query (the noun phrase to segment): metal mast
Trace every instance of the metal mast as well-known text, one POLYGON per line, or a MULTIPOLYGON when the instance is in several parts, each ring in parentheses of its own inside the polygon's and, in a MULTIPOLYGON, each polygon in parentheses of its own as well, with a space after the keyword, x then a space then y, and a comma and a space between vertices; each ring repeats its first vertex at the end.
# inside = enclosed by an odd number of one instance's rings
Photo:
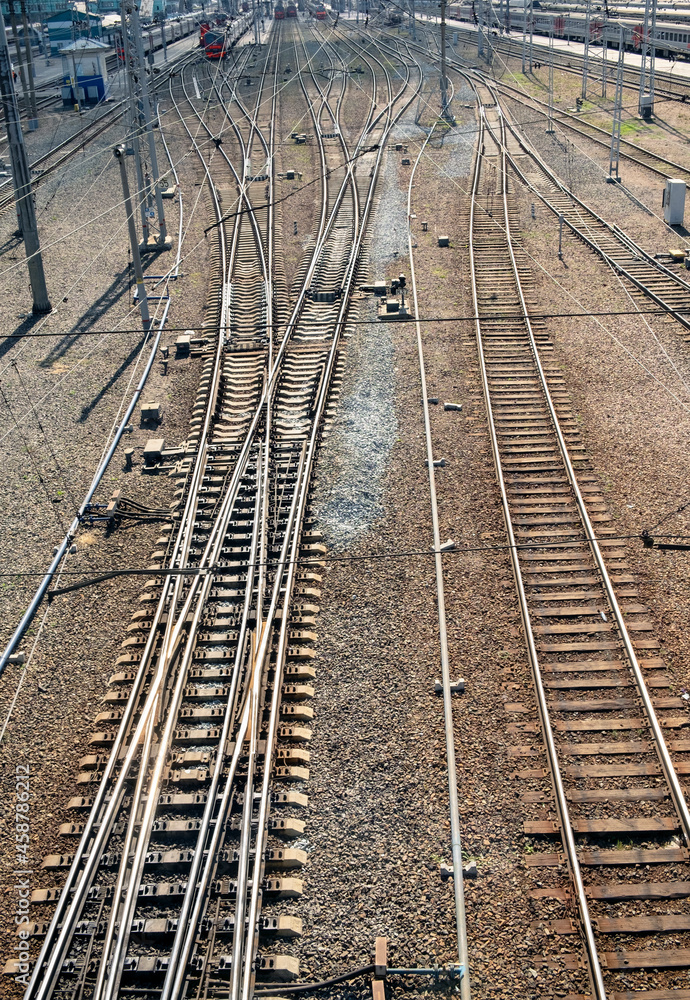
POLYGON ((28 86, 24 62, 19 41, 18 24, 14 7, 14 0, 8 0, 8 7, 11 27, 14 38, 14 42, 18 67, 22 86, 22 94, 27 107, 30 107, 29 94, 28 86))
POLYGON ((646 119, 653 115, 654 105, 655 45, 657 0, 646 0, 641 56, 639 95, 639 114, 646 119))
POLYGON ((21 0, 21 11, 25 50, 26 54, 26 64, 29 87, 30 117, 29 122, 29 130, 33 131, 38 128, 38 115, 34 74, 33 59, 31 49, 31 41, 26 6, 26 0, 21 0))
POLYGON ((14 87, 4 18, 0 8, 0 90, 10 150, 14 190, 19 228, 24 241, 33 300, 33 313, 38 314, 49 313, 52 308, 48 296, 38 235, 28 162, 19 119, 19 112, 14 87))
POLYGON ((254 44, 258 45, 260 41, 260 36, 259 31, 257 9, 256 4, 256 0, 252 0, 252 18, 253 22, 254 44))
POLYGON ((523 22, 522 45, 522 51, 521 71, 524 76, 526 70, 526 47, 528 7, 527 6, 527 0, 524 0, 523 5, 523 22))
POLYGON ((591 0, 587 0, 584 45, 583 69, 581 93, 582 99, 586 99, 587 93, 587 83, 589 56, 590 34, 591 10, 591 0))
POLYGON ((475 9, 477 12, 477 54, 478 58, 482 58, 484 55, 484 5, 483 0, 475 0, 475 9))
POLYGON ((529 0, 529 72, 532 73, 533 69, 533 43, 534 23, 533 4, 533 0, 529 0))
POLYGON ((623 26, 619 30, 619 45, 617 75, 610 150, 609 182, 620 181, 619 172, 620 140, 621 136, 624 64, 624 43, 623 26))
POLYGON ((440 82, 441 86, 441 92, 442 114, 445 117, 447 109, 447 87, 446 64, 446 0, 441 0, 441 78, 440 82))
POLYGON ((552 27, 549 32, 549 97, 547 127, 547 134, 551 134, 554 132, 553 123, 554 89, 554 36, 552 27))
MULTIPOLYGON (((137 181, 137 192, 145 192, 144 175, 142 165, 139 129, 139 117, 133 82, 133 61, 135 57, 132 51, 132 42, 123 20, 122 39, 125 69, 125 76, 128 99, 128 129, 131 140, 131 152, 134 158, 137 181)), ((149 241, 149 197, 138 196, 138 200, 141 217, 142 233, 142 244, 147 245, 149 241)))
POLYGON ((155 215, 151 206, 151 190, 153 190, 156 206, 159 234, 153 244, 144 237, 144 250, 167 249, 170 245, 167 239, 167 229, 160 186, 155 141, 152 124, 153 114, 145 65, 142 36, 138 6, 130 0, 122 0, 121 9, 123 39, 129 42, 129 58, 127 62, 127 68, 130 78, 130 90, 135 106, 135 127, 133 131, 134 136, 144 133, 147 139, 150 162, 150 175, 144 168, 143 187, 138 175, 139 198, 147 203, 149 217, 155 215))
POLYGON ((601 96, 606 98, 607 90, 607 51, 608 47, 607 34, 607 21, 604 20, 602 28, 602 89, 601 96))

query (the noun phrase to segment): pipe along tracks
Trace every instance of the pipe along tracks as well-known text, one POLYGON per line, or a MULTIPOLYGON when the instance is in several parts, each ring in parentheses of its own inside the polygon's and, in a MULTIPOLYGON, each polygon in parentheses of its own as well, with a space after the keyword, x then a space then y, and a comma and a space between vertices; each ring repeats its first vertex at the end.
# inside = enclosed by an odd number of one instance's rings
MULTIPOLYGON (((300 932, 300 919, 289 909, 266 915, 266 903, 299 898, 304 851, 289 844, 304 833, 309 730, 321 558, 325 551, 310 514, 309 485, 338 380, 341 342, 381 157, 389 129, 419 91, 407 78, 396 91, 386 79, 387 106, 375 110, 377 68, 361 134, 348 143, 338 120, 349 77, 344 72, 324 83, 313 75, 299 27, 271 32, 263 65, 241 97, 219 67, 212 81, 215 109, 191 95, 190 68, 170 82, 170 93, 202 169, 216 249, 207 322, 200 344, 202 375, 183 456, 172 470, 178 487, 170 518, 152 557, 151 575, 125 639, 87 757, 61 833, 70 847, 45 859, 44 868, 58 872, 54 888, 35 890, 31 905, 44 914, 26 928, 44 941, 26 999, 215 996, 250 999, 256 979, 294 978, 297 962, 284 952, 284 940, 300 932), (313 243, 291 303, 276 279, 273 170, 279 53, 288 45, 294 50, 302 89, 318 143, 322 198, 313 243), (166 567, 196 567, 197 575, 165 576, 166 567), (234 155, 209 140, 221 133, 234 155)), ((340 58, 329 48, 333 69, 340 58)))
POLYGON ((514 719, 516 777, 527 816, 524 833, 542 843, 561 837, 562 847, 527 856, 528 865, 567 867, 571 883, 538 889, 532 895, 548 908, 563 903, 562 917, 548 925, 562 939, 559 967, 576 971, 580 956, 567 948, 579 933, 594 996, 679 998, 674 988, 686 981, 690 950, 683 946, 690 919, 674 901, 690 897, 688 854, 690 819, 679 775, 690 773, 690 740, 677 737, 687 720, 681 700, 662 693, 668 684, 657 640, 626 562, 625 548, 615 537, 603 495, 580 438, 563 376, 549 360, 551 345, 543 324, 530 319, 529 294, 524 287, 529 268, 513 231, 508 178, 509 134, 491 93, 480 89, 480 128, 470 207, 470 261, 478 353, 488 426, 536 699, 534 716, 524 704, 506 705, 514 719))

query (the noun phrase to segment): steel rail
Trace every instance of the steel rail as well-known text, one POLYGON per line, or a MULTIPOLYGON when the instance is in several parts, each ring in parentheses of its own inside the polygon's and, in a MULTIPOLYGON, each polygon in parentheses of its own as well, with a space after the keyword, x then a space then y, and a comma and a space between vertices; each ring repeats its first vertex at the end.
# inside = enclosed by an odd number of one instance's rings
MULTIPOLYGON (((119 986, 134 911, 155 809, 157 805, 157 796, 173 725, 183 693, 189 663, 194 647, 194 635, 213 579, 209 574, 201 585, 198 579, 193 581, 181 611, 173 627, 173 612, 184 583, 181 578, 177 580, 159 662, 158 685, 153 685, 152 692, 157 689, 159 698, 163 680, 178 653, 190 611, 193 615, 188 639, 178 670, 176 683, 171 703, 167 705, 167 718, 165 732, 159 741, 157 760, 147 788, 147 804, 143 820, 137 824, 138 807, 131 808, 129 828, 133 835, 135 824, 138 828, 137 847, 123 905, 124 914, 118 922, 120 930, 116 941, 108 980, 99 982, 99 988, 94 994, 94 1000, 111 1000, 119 986)), ((232 482, 210 536, 200 565, 209 565, 217 561, 219 548, 225 535, 239 485, 249 457, 249 449, 246 447, 237 465, 232 482)), ((208 440, 215 401, 213 392, 209 398, 203 437, 204 443, 208 440)), ((237 216, 228 273, 232 273, 238 251, 237 232, 241 221, 237 216)), ((216 388, 220 381, 220 358, 224 338, 218 335, 216 363, 214 367, 216 388)), ((246 199, 257 240, 257 251, 264 267, 263 248, 250 204, 246 199)), ((205 454, 197 462, 196 468, 198 483, 205 467, 205 454)), ((120 869, 123 887, 127 876, 127 863, 123 851, 123 862, 120 869)), ((197 494, 196 489, 190 496, 186 509, 191 512, 197 494)), ((117 911, 115 904, 111 911, 110 927, 115 928, 117 911)), ((184 95, 189 99, 182 79, 184 95)), ((245 185, 238 180, 241 191, 245 185)), ((224 293, 228 285, 224 281, 224 293)), ((161 713, 157 707, 154 714, 161 713)), ((227 156, 220 150, 228 163, 227 156)))
MULTIPOLYGON (((650 724, 656 748, 682 827, 686 845, 690 848, 690 812, 677 774, 669 753, 657 715, 622 612, 606 567, 605 560, 594 531, 567 449, 565 439, 556 417, 556 413, 531 327, 527 325, 536 365, 554 425, 559 445, 592 553, 600 575, 636 684, 641 699, 650 724)), ((502 135, 502 148, 504 157, 511 160, 506 144, 502 135)))
POLYGON ((432 438, 421 327, 419 320, 419 307, 411 228, 412 208, 412 190, 417 168, 434 131, 433 127, 423 140, 411 172, 407 191, 408 250, 410 277, 414 307, 417 348, 419 362, 422 406, 427 460, 432 527, 443 695, 443 708, 447 763, 456 931, 458 958, 461 969, 461 1000, 471 1000, 471 990, 464 890, 464 883, 454 731, 448 640, 446 616, 443 563, 436 488, 432 438))
MULTIPOLYGON (((68 883, 64 891, 60 901, 63 905, 66 904, 69 897, 70 881, 74 880, 76 876, 77 866, 75 865, 71 870, 68 879, 68 883)), ((269 385, 274 380, 285 346, 285 339, 281 345, 281 350, 278 358, 274 365, 269 381, 269 385)), ((144 720, 142 720, 142 724, 139 728, 137 737, 133 742, 131 750, 127 763, 127 770, 131 764, 138 738, 142 733, 142 727, 144 720)), ((95 845, 90 855, 90 862, 92 859, 95 868, 99 854, 98 850, 95 845)), ((105 796, 105 790, 108 783, 104 781, 99 792, 102 800, 105 796)), ((111 806, 117 808, 118 800, 118 795, 114 794, 111 800, 111 806)), ((105 835, 106 827, 109 825, 105 822, 99 830, 99 834, 105 835)), ((113 767, 117 754, 113 752, 110 759, 110 766, 113 767)), ((36 977, 40 976, 40 971, 43 963, 39 963, 35 971, 36 977)), ((149 649, 153 640, 153 631, 149 637, 149 649)), ((96 815, 94 811, 90 818, 90 824, 96 815)), ((180 621, 184 623, 186 615, 182 615, 180 621)), ((86 837, 82 837, 82 844, 86 842, 86 837)), ((76 910, 76 906, 72 908, 72 916, 76 910)), ((264 389, 264 399, 268 389, 264 389)), ((178 640, 180 631, 178 628, 177 633, 178 640)), ((88 882, 88 878, 84 878, 84 883, 88 882)), ((202 463, 198 463, 197 468, 201 467, 202 463)), ((51 927, 55 928, 56 920, 51 927)), ((247 450, 247 442, 243 450, 247 450)), ((163 603, 163 594, 161 600, 161 607, 163 603)), ((252 438, 250 433, 247 440, 252 438)), ((218 206, 216 206, 218 213, 219 211, 218 206)), ((121 779, 125 776, 121 774, 121 779)), ((133 706, 134 701, 130 702, 133 706)), ((112 814, 113 809, 109 810, 112 814)), ((47 940, 46 946, 49 944, 47 940)), ((120 736, 118 739, 121 742, 120 736)), ((212 188, 212 195, 214 193, 212 188)))
MULTIPOLYGON (((32 173, 62 149, 66 150, 55 162, 50 164, 32 179, 32 185, 37 186, 39 182, 53 172, 101 134, 118 123, 125 113, 127 101, 123 99, 101 115, 36 159, 29 167, 32 173), (73 148, 66 148, 76 142, 73 148), (111 121, 105 121, 114 115, 111 121), (95 131, 91 131, 99 126, 95 131)), ((158 78, 154 85, 157 90, 190 59, 190 53, 184 53, 175 63, 169 64, 164 76, 158 78)), ((0 200, 0 213, 14 205, 15 198, 13 194, 0 200)), ((0 183, 0 191, 12 181, 8 179, 0 183)))
MULTIPOLYGON (((147 785, 144 815, 139 818, 136 807, 131 809, 130 826, 138 828, 138 838, 133 859, 123 858, 123 864, 131 864, 130 877, 121 911, 118 934, 110 963, 111 973, 102 993, 103 1000, 111 1000, 119 989, 127 943, 131 932, 131 925, 155 811, 158 806, 158 794, 180 706, 195 645, 194 641, 189 641, 182 648, 182 633, 186 630, 190 613, 189 636, 195 636, 215 575, 208 572, 194 577, 167 644, 159 657, 158 673, 149 693, 141 716, 140 727, 149 714, 154 715, 160 711, 163 682, 168 677, 168 670, 178 658, 174 688, 167 702, 163 729, 158 742, 158 751, 147 785)), ((200 568, 209 567, 217 563, 249 457, 249 449, 246 449, 241 464, 233 478, 233 484, 224 498, 222 510, 216 521, 199 563, 200 568)), ((171 605, 169 621, 173 616, 174 605, 171 605)), ((100 996, 94 995, 93 1000, 100 1000, 100 996)))
MULTIPOLYGON (((317 452, 322 421, 328 397, 330 383, 348 308, 356 261, 361 251, 361 244, 372 205, 375 187, 383 151, 379 148, 376 164, 371 177, 367 196, 362 215, 362 223, 357 241, 353 246, 344 284, 342 299, 335 325, 331 348, 320 386, 309 444, 305 482, 309 479, 317 452)), ((256 859, 262 858, 266 835, 268 776, 265 772, 258 826, 256 859)), ((259 878, 253 879, 248 925, 250 935, 255 931, 258 907, 259 878)), ((242 1000, 250 1000, 252 984, 252 969, 245 963, 242 1000)), ((276 671, 282 668, 287 623, 285 617, 281 625, 281 633, 276 671)), ((296 569, 296 561, 294 558, 290 567, 289 588, 296 569)), ((275 740, 275 732, 270 729, 266 752, 275 740)), ((277 676, 274 685, 274 704, 279 685, 277 676)), ((389 131, 396 119, 392 116, 392 106, 388 126, 389 131)), ((302 503, 306 503, 306 488, 303 492, 302 503)), ((240 999, 233 995, 234 1000, 240 999)))
MULTIPOLYGON (((261 607, 257 611, 258 647, 250 669, 251 682, 241 724, 249 729, 250 737, 238 874, 230 987, 228 996, 233 1000, 239 993, 243 966, 249 968, 253 957, 254 925, 249 923, 246 938, 242 932, 246 922, 246 898, 249 885, 249 859, 254 798, 254 774, 258 749, 260 698, 265 661, 269 653, 273 627, 283 584, 283 575, 291 551, 298 544, 300 525, 296 520, 297 511, 302 507, 302 500, 308 487, 308 480, 304 478, 305 450, 303 445, 300 455, 296 486, 289 511, 285 533, 276 571, 270 605, 264 622, 261 607), (297 488, 302 481, 302 489, 297 488)), ((255 850, 253 886, 258 891, 259 881, 257 869, 261 860, 255 850)), ((281 633, 288 628, 287 593, 281 624, 281 633)), ((265 754, 264 777, 271 775, 270 758, 265 754)), ((266 779, 261 790, 268 799, 269 785, 266 779)), ((281 695, 275 670, 274 691, 281 695)))
MULTIPOLYGON (((621 149, 621 156, 658 175, 668 178, 677 177, 679 173, 690 175, 690 166, 683 166, 643 147, 637 146, 621 137, 621 146, 629 147, 638 156, 621 149), (670 173, 640 159, 638 154, 643 154, 672 170, 670 173)), ((591 122, 579 119, 575 115, 561 109, 556 120, 559 126, 566 128, 591 141, 604 146, 608 152, 611 139, 610 132, 591 122), (600 138, 595 134, 589 134, 585 129, 591 129, 605 138, 600 138)), ((504 82, 486 78, 486 80, 503 91, 510 91, 506 96, 543 116, 548 115, 548 105, 540 99, 524 93, 504 82), (542 107, 533 108, 529 103, 530 101, 542 107)))
MULTIPOLYGON (((569 198, 630 251, 637 255, 690 295, 690 284, 659 261, 652 258, 618 227, 609 224, 566 187, 551 170, 542 158, 518 132, 504 110, 503 115, 507 126, 523 150, 539 167, 556 189, 569 198)), ((564 222, 572 232, 604 260, 611 268, 630 282, 686 328, 690 330, 690 320, 684 317, 607 253, 595 240, 564 215, 564 222)), ((527 187, 557 216, 561 214, 560 210, 526 177, 514 157, 507 151, 506 155, 513 169, 527 187)), ((475 70, 464 69, 451 60, 447 63, 471 84, 474 78, 489 89, 495 102, 500 105, 499 97, 490 81, 475 70)), ((412 42, 413 48, 422 48, 412 42)))
MULTIPOLYGON (((687 78, 673 76, 672 72, 656 72, 656 77, 660 77, 666 86, 679 88, 678 92, 655 85, 656 94, 671 100, 682 101, 682 88, 687 87, 687 78)), ((556 51, 556 66, 560 71, 581 77, 584 56, 576 51, 566 52, 556 51), (571 67, 567 65, 568 59, 579 64, 571 67)), ((509 35, 504 34, 496 49, 511 57, 520 55, 522 48, 521 42, 509 35)), ((629 65, 623 70, 628 77, 624 81, 624 87, 635 91, 639 90, 639 68, 629 65)), ((459 32, 463 32, 475 38, 475 33, 471 28, 462 26, 462 22, 457 22, 449 18, 448 25, 459 32)), ((597 66, 597 75, 591 73, 587 76, 594 81, 599 82, 600 59, 589 64, 597 66)), ((545 41, 533 40, 535 48, 548 49, 548 38, 541 36, 545 41)), ((583 44, 578 39, 576 44, 583 44)), ((682 28, 686 33, 688 28, 682 28)))
MULTIPOLYGON (((507 152, 507 157, 513 170, 527 188, 537 195, 556 216, 563 215, 565 225, 615 272, 626 279, 647 297, 651 299, 666 313, 670 315, 683 327, 690 330, 690 319, 683 316, 677 308, 668 304, 663 298, 616 260, 596 241, 596 234, 589 235, 585 228, 580 227, 557 208, 526 176, 512 155, 507 152)), ((559 184, 561 192, 577 202, 585 212, 593 216, 597 222, 602 222, 610 231, 612 236, 627 250, 671 280, 690 295, 690 285, 640 248, 620 228, 609 226, 567 189, 559 184)))
MULTIPOLYGON (((34 617, 62 561, 70 546, 100 483, 111 461, 140 398, 147 381, 157 353, 163 328, 166 322, 170 304, 169 299, 165 304, 163 316, 159 322, 157 331, 153 339, 152 349, 146 366, 129 405, 104 458, 98 468, 75 517, 71 523, 28 607, 0 656, 0 678, 4 672, 16 648, 34 617)), ((177 257, 179 262, 181 252, 181 245, 178 241, 177 257)))
MULTIPOLYGON (((123 744, 135 713, 136 697, 126 705, 120 730, 111 750, 102 781, 75 854, 75 860, 69 872, 25 995, 26 1000, 41 997, 52 991, 53 981, 59 973, 58 963, 49 961, 45 978, 49 984, 48 989, 37 990, 38 982, 42 975, 44 962, 48 959, 73 889, 77 882, 78 865, 88 848, 99 812, 106 799, 109 780, 118 764, 119 752, 123 744)), ((80 509, 54 559, 32 603, 17 629, 0 662, 0 675, 10 657, 13 641, 18 642, 46 592, 59 565, 114 454, 139 400, 156 356, 170 305, 168 297, 148 361, 135 393, 80 509)), ((141 690, 156 636, 156 625, 163 613, 162 599, 156 612, 156 619, 145 648, 133 687, 133 692, 141 690)), ((104 842, 117 812, 114 795, 110 805, 110 822, 105 821, 100 825, 99 834, 104 842)), ((179 265, 183 232, 182 224, 183 214, 181 192, 180 203, 176 271, 179 265)), ((94 858, 98 852, 93 846, 89 855, 94 858)), ((74 925, 78 918, 78 913, 74 913, 74 925)), ((69 941, 65 936, 65 949, 69 941)))
MULTIPOLYGON (((106 801, 110 781, 119 763, 120 752, 127 737, 157 638, 157 624, 162 620, 172 589, 171 582, 167 580, 158 603, 151 629, 136 676, 131 697, 114 743, 91 811, 74 858, 25 996, 27 1000, 44 1000, 52 990, 82 908, 87 889, 96 871, 96 862, 114 824, 125 786, 125 778, 133 761, 139 737, 135 735, 114 792, 103 816, 99 813, 106 801), (91 848, 83 875, 79 878, 79 866, 85 854, 97 821, 99 825, 95 841, 91 848), (46 960, 48 964, 44 979, 44 987, 37 989, 46 960), (70 895, 79 880, 80 894, 70 901, 70 895)), ((143 378, 139 391, 123 419, 111 449, 113 453, 139 399, 145 381, 143 378)), ((179 551, 189 529, 190 518, 183 518, 172 561, 179 561, 179 551)), ((214 186, 206 174, 217 218, 222 218, 214 186)), ((192 491, 197 491, 201 482, 201 463, 197 463, 192 491)), ((202 435, 202 442, 207 438, 212 410, 209 405, 202 435)), ((160 339, 160 331, 147 368, 146 376, 153 363, 160 339)), ((221 265, 225 273, 225 245, 221 237, 220 242, 221 265)), ((59 552, 53 561, 56 568, 59 562, 59 552)), ((108 456, 101 472, 102 477, 109 460, 108 456)), ((172 76, 168 81, 172 98, 172 76)), ((53 574, 44 582, 46 590, 53 574)), ((89 502, 95 490, 95 485, 85 504, 89 502)), ((169 307, 168 299, 165 316, 169 307)))
MULTIPOLYGON (((480 123, 471 192, 469 231, 469 254, 478 356, 491 446, 508 541, 509 550, 527 648, 542 726, 542 732, 550 765, 557 807, 561 820, 561 827, 569 867, 574 885, 584 933, 590 976, 597 1000, 606 1000, 606 992, 581 871, 550 718, 517 550, 506 487, 501 465, 500 452, 491 403, 491 393, 484 356, 483 337, 478 298, 474 246, 474 222, 483 155, 483 141, 486 128, 484 108, 478 93, 480 123)), ((501 158, 500 179, 505 225, 505 235, 524 322, 534 359, 540 373, 542 387, 564 460, 570 467, 569 477, 572 482, 575 478, 560 429, 557 416, 541 367, 515 260, 510 236, 507 197, 507 178, 505 166, 505 146, 496 141, 501 158)))
MULTIPOLYGON (((161 994, 161 1000, 181 996, 187 968, 202 912, 205 892, 215 867, 217 852, 229 809, 236 771, 243 750, 244 728, 236 734, 235 745, 217 813, 214 817, 222 771, 222 761, 219 753, 212 778, 197 840, 197 846, 188 879, 188 889, 184 900, 161 994), (206 852, 202 849, 213 824, 213 835, 206 852)), ((254 586, 250 573, 255 565, 259 541, 259 503, 262 491, 257 490, 247 583, 231 683, 226 703, 226 709, 221 736, 218 742, 220 749, 227 746, 234 717, 234 708, 239 686, 240 672, 246 653, 246 643, 254 586)))

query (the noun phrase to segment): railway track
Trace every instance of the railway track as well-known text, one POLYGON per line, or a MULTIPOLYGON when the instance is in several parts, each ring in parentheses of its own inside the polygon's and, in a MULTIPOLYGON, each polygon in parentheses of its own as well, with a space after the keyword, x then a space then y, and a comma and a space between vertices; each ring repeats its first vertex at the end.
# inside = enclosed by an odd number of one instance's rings
MULTIPOLYGON (((646 150, 631 142, 621 138, 621 156, 661 177, 668 178, 685 178, 690 181, 690 167, 685 167, 663 157, 646 150)), ((577 115, 559 108, 554 117, 558 126, 575 133, 603 147, 608 153, 610 149, 611 133, 577 115)), ((499 92, 546 117, 548 116, 548 104, 500 81, 494 81, 494 85, 499 92)))
POLYGON ((514 723, 516 776, 526 816, 523 832, 547 850, 527 857, 528 865, 551 867, 560 875, 532 893, 549 932, 560 937, 558 965, 581 989, 579 940, 592 994, 598 998, 673 1000, 683 996, 690 959, 686 933, 690 923, 681 901, 690 893, 688 850, 690 818, 680 775, 690 773, 690 742, 677 735, 688 722, 680 698, 667 696, 663 656, 626 560, 625 546, 615 536, 601 488, 583 445, 561 371, 550 359, 551 343, 543 324, 530 318, 527 260, 514 233, 509 176, 509 135, 491 90, 479 88, 479 134, 469 210, 469 257, 478 355, 489 433, 534 690, 531 705, 507 705, 520 721, 514 723))
MULTIPOLYGON (((44 860, 44 869, 67 875, 63 884, 34 892, 34 906, 55 907, 52 922, 37 919, 29 930, 44 941, 26 998, 145 996, 229 996, 250 1000, 257 981, 295 978, 296 961, 284 952, 284 941, 300 932, 300 921, 288 904, 302 892, 298 872, 307 857, 295 842, 304 831, 309 732, 321 558, 325 550, 310 515, 309 485, 339 375, 341 341, 386 135, 419 90, 406 78, 397 89, 385 77, 386 107, 376 106, 376 77, 357 139, 346 139, 340 118, 349 75, 330 72, 325 83, 316 76, 299 27, 274 31, 246 90, 219 69, 207 81, 215 106, 191 87, 191 66, 170 83, 170 93, 203 173, 217 249, 202 349, 202 376, 187 440, 176 468, 177 489, 171 515, 152 558, 152 576, 129 628, 82 772, 61 833, 74 847, 44 860), (279 59, 290 48, 318 146, 321 201, 313 238, 290 302, 277 275, 273 168, 279 59), (284 901, 279 910, 265 914, 270 901, 284 901)), ((331 70, 344 69, 342 58, 330 47, 331 70)), ((240 70, 253 57, 240 54, 240 70)))
MULTIPOLYGON (((603 262, 630 287, 632 294, 638 301, 647 298, 673 317, 685 330, 690 330, 690 283, 655 258, 618 227, 610 224, 569 191, 544 161, 519 134, 514 124, 506 119, 506 133, 508 144, 506 155, 511 167, 526 187, 541 199, 557 218, 561 217, 572 233, 596 253, 603 262), (537 171, 538 181, 532 176, 528 178, 518 158, 523 154, 537 171)), ((498 98, 492 87, 494 102, 498 107, 498 98)))
MULTIPOLYGON (((569 190, 520 132, 501 103, 497 85, 481 74, 448 60, 448 64, 473 88, 484 87, 490 91, 492 104, 501 110, 501 116, 505 123, 506 153, 507 162, 526 188, 542 201, 557 218, 561 218, 570 231, 594 252, 608 268, 621 279, 638 302, 647 299, 674 318, 685 332, 690 330, 690 283, 643 248, 618 226, 610 224, 569 190)), ((412 42, 409 46, 415 51, 424 51, 412 42)), ((683 340, 689 339, 684 332, 683 340)))
MULTIPOLYGON (((677 77, 658 69, 658 63, 655 75, 655 94, 658 99, 681 101, 686 99, 688 83, 688 77, 677 77)), ((583 56, 576 52, 562 52, 555 49, 554 64, 559 70, 582 77, 583 56)), ((522 54, 522 40, 503 35, 498 40, 492 35, 492 49, 497 50, 506 56, 520 59, 522 54)), ((588 78, 592 86, 599 84, 601 77, 601 59, 597 51, 590 49, 589 63, 590 71, 588 78)), ((625 90, 632 90, 636 95, 639 91, 639 68, 625 67, 623 85, 625 90)), ((548 59, 548 39, 541 36, 534 36, 534 51, 545 53, 544 59, 548 59)), ((468 28, 463 28, 458 22, 448 21, 449 28, 470 36, 470 43, 476 45, 476 33, 468 28)), ((615 72, 617 50, 609 47, 608 72, 615 72)))

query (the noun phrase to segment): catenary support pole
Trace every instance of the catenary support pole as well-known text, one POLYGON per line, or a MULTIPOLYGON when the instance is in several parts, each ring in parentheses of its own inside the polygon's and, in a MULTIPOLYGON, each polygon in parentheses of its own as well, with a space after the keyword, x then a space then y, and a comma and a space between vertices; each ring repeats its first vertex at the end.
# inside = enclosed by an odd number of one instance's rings
POLYGON ((583 67, 581 91, 581 96, 583 100, 587 97, 587 85, 590 39, 591 13, 591 0, 587 0, 584 36, 584 46, 583 67))
POLYGON ((139 12, 136 4, 132 4, 129 13, 133 36, 137 50, 137 60, 140 71, 138 83, 139 91, 140 114, 143 118, 143 125, 148 143, 148 147, 153 189, 156 203, 159 235, 156 241, 159 246, 163 247, 167 240, 167 229, 158 169, 156 146, 152 123, 153 119, 153 107, 151 102, 144 57, 142 34, 139 17, 139 12))
POLYGON ((440 82, 441 86, 441 97, 442 115, 445 116, 447 109, 447 87, 446 64, 446 0, 442 0, 440 5, 441 11, 441 78, 440 82))
POLYGON ((655 43, 657 0, 646 0, 641 51, 638 111, 641 116, 645 118, 652 117, 654 106, 654 86, 656 41, 655 43))
POLYGON ((137 286, 137 298, 140 310, 144 330, 149 331, 151 324, 148 307, 148 303, 134 218, 134 210, 132 205, 127 175, 125 157, 125 149, 122 145, 114 148, 114 154, 119 163, 123 192, 134 269, 137 286))
POLYGON ((136 49, 131 38, 130 25, 125 4, 121 4, 122 41, 125 71, 126 88, 128 99, 128 129, 135 166, 137 180, 138 202, 141 216, 142 234, 142 244, 147 246, 149 239, 149 224, 148 211, 150 207, 150 192, 145 180, 141 157, 139 112, 135 84, 135 79, 138 74, 135 64, 136 56, 136 49))
POLYGON ((11 28, 13 34, 16 58, 22 87, 22 95, 27 107, 29 107, 29 93, 24 61, 19 40, 18 23, 15 12, 14 4, 14 0, 8 0, 8 8, 11 28))
POLYGON ((19 117, 19 112, 14 87, 4 18, 0 9, 0 88, 10 150, 14 191, 20 232, 24 241, 33 300, 32 310, 36 315, 50 312, 52 307, 48 296, 39 241, 28 162, 19 117))
POLYGON ((477 29, 477 54, 478 58, 483 58, 484 54, 484 22, 483 5, 482 0, 475 0, 474 8, 476 13, 477 29))
POLYGON ((81 102, 79 94, 79 88, 77 67, 75 53, 73 50, 71 53, 71 58, 73 73, 73 93, 78 111, 81 113, 81 102))
POLYGON ((548 117, 547 124, 547 134, 551 134, 554 132, 553 121, 554 97, 554 36, 552 27, 549 32, 549 87, 548 117))
POLYGON ((602 87, 601 96, 605 99, 607 92, 607 58, 608 42, 607 23, 605 19, 602 29, 602 87))
POLYGON ((31 41, 26 6, 26 0, 21 0, 20 4, 26 57, 26 65, 29 87, 29 94, 30 114, 28 126, 30 131, 35 131, 38 127, 38 114, 34 74, 33 59, 31 49, 31 41))
POLYGON ((621 136, 624 67, 624 29, 620 26, 619 33, 619 41, 618 60, 611 139, 610 152, 609 181, 619 181, 620 140, 621 136))

